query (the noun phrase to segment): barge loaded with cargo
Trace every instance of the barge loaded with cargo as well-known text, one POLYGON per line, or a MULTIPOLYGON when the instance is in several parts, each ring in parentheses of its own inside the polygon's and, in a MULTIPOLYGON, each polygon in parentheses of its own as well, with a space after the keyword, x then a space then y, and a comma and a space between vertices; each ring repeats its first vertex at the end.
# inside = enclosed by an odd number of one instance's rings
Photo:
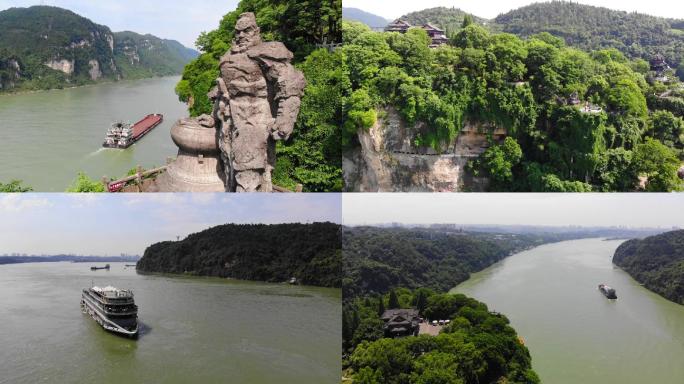
POLYGON ((108 148, 113 148, 124 149, 129 147, 139 140, 156 127, 163 122, 163 114, 151 114, 146 116, 141 120, 134 124, 119 122, 112 124, 111 128, 107 131, 103 147, 108 148))
POLYGON ((599 291, 605 295, 608 299, 617 299, 616 293, 615 289, 612 288, 604 284, 600 284, 598 287, 599 291))
POLYGON ((83 289, 81 301, 81 308, 82 312, 89 315, 106 330, 118 334, 134 338, 138 336, 138 331, 137 316, 138 308, 134 301, 133 291, 120 289, 110 286, 102 288, 95 286, 87 289, 83 289))

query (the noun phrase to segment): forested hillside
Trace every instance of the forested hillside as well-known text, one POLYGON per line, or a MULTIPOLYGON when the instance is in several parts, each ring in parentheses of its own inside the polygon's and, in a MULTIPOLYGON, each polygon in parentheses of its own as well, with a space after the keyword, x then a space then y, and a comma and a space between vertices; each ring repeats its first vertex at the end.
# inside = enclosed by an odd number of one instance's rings
POLYGON ((357 8, 352 8, 342 7, 343 17, 344 20, 355 21, 363 23, 372 28, 383 28, 388 25, 388 20, 382 17, 362 10, 357 8))
MULTIPOLYGON (((642 58, 647 60, 656 54, 663 54, 672 67, 677 67, 684 59, 684 20, 666 19, 638 13, 631 13, 564 1, 554 1, 546 3, 538 3, 520 8, 499 16, 493 21, 502 27, 503 31, 526 37, 542 32, 548 32, 565 40, 567 44, 587 51, 611 48, 618 49, 630 58, 642 58)), ((680 74, 684 77, 684 67, 680 67, 680 74)))
POLYGON ((185 46, 174 40, 161 39, 150 34, 142 35, 129 31, 114 33, 114 48, 116 65, 123 73, 125 78, 137 78, 159 76, 176 75, 182 73, 185 65, 198 56, 198 52, 185 46))
MULTIPOLYGON (((404 20, 415 26, 421 26, 429 23, 442 28, 448 36, 456 32, 461 28, 464 19, 468 14, 460 9, 453 7, 449 8, 445 7, 437 7, 409 13, 399 18, 404 20)), ((470 15, 470 16, 475 23, 482 24, 486 24, 487 20, 476 16, 470 15)))
POLYGON ((376 228, 361 227, 357 228, 344 228, 343 239, 344 264, 343 297, 343 368, 346 376, 361 384, 380 383, 496 383, 500 382, 521 383, 538 383, 539 379, 532 369, 529 351, 520 341, 505 315, 490 312, 485 304, 465 296, 442 293, 468 278, 469 273, 482 269, 514 252, 543 242, 543 238, 527 236, 467 233, 430 229, 376 228), (389 339, 384 332, 381 316, 385 309, 410 308, 417 309, 421 317, 431 320, 448 320, 452 321, 437 336, 423 335, 389 339))
POLYGON ((410 289, 425 287, 440 291, 447 291, 468 278, 471 273, 484 269, 511 254, 544 243, 542 236, 512 235, 499 235, 487 233, 470 233, 424 229, 360 227, 345 227, 343 234, 344 264, 344 297, 354 297, 367 294, 384 294, 394 287, 404 287, 410 289))
POLYGON ((108 27, 97 24, 68 10, 49 6, 35 6, 28 8, 11 8, 0 12, 0 91, 47 89, 91 83, 103 79, 112 80, 178 74, 189 60, 197 55, 195 51, 184 47, 175 41, 165 40, 149 35, 143 36, 130 32, 113 33, 108 27))
POLYGON ((499 191, 672 191, 682 189, 682 181, 676 176, 684 146, 684 92, 672 72, 656 73, 643 59, 631 60, 615 49, 586 52, 567 46, 562 39, 543 33, 524 39, 505 33, 493 33, 479 25, 467 22, 451 37, 450 44, 430 50, 428 35, 420 29, 412 29, 405 34, 373 32, 359 23, 344 23, 344 54, 353 91, 345 115, 343 142, 348 147, 358 146, 358 129, 369 129, 388 105, 396 108, 408 126, 424 127, 407 132, 413 145, 439 149, 452 146, 465 124, 471 122, 483 128, 488 135, 501 127, 509 136, 501 143, 491 141, 489 149, 467 167, 473 176, 487 176, 491 181, 490 190, 499 191))
POLYGON ((340 191, 342 187, 341 172, 340 127, 342 123, 343 107, 350 92, 350 86, 340 51, 331 52, 323 48, 318 49, 319 44, 340 42, 342 33, 341 26, 342 11, 341 0, 296 1, 292 0, 241 0, 236 10, 225 15, 218 28, 198 36, 197 45, 203 54, 186 66, 176 91, 182 101, 187 102, 191 116, 211 113, 212 105, 207 95, 219 73, 218 60, 230 48, 237 19, 242 12, 254 12, 264 41, 282 41, 295 55, 295 64, 304 72, 307 83, 298 120, 291 138, 287 143, 279 142, 277 148, 277 162, 273 177, 274 184, 293 189, 300 182, 306 191, 340 191))
POLYGON ((634 279, 643 284, 649 289, 670 300, 684 305, 684 229, 642 239, 629 240, 618 247, 613 258, 613 262, 631 275, 634 279))
POLYGON ((331 223, 315 223, 310 224, 245 225, 229 224, 215 227, 190 235, 183 240, 157 243, 147 248, 137 265, 138 271, 225 277, 246 280, 254 280, 272 282, 284 282, 294 277, 303 284, 330 287, 341 287, 341 229, 339 225, 331 223))

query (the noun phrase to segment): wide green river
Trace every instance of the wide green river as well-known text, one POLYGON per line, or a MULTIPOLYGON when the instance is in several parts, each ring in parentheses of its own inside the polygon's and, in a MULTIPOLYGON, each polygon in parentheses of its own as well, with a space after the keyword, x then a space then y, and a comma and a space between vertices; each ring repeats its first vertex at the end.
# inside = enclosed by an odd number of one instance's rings
POLYGON ((318 384, 339 382, 341 366, 341 291, 332 289, 247 282, 208 278, 188 278, 137 274, 133 268, 124 268, 124 264, 112 263, 111 271, 90 271, 90 264, 68 263, 0 265, 0 383, 305 383, 318 384), (107 333, 89 317, 81 313, 79 303, 82 288, 92 285, 110 285, 134 290, 142 333, 137 341, 107 333))
POLYGON ((90 177, 99 181, 104 176, 116 178, 124 176, 130 169, 140 165, 146 168, 164 165, 167 157, 176 155, 177 149, 170 137, 170 128, 176 120, 187 115, 187 106, 178 101, 174 88, 180 77, 166 77, 150 79, 102 84, 77 88, 11 95, 0 95, 0 132, 3 148, 0 152, 0 184, 17 178, 38 192, 64 192, 80 171, 86 172, 90 177), (164 122, 127 150, 105 149, 101 147, 106 132, 112 123, 119 120, 135 123, 149 113, 163 113, 164 122))
POLYGON ((673 303, 647 290, 611 262, 612 255, 621 241, 604 241, 600 239, 586 239, 545 245, 512 256, 473 276, 452 291, 468 295, 486 303, 490 309, 505 314, 531 351, 533 367, 544 383, 561 384, 641 384, 645 383, 674 384, 684 383, 684 306, 673 303), (607 299, 596 289, 599 283, 605 283, 616 289, 618 299, 613 301, 607 299))

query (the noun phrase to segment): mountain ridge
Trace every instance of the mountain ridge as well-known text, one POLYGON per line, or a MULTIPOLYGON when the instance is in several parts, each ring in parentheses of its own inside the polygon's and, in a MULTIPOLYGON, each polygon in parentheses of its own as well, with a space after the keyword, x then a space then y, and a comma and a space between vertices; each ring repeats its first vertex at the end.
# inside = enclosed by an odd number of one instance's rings
POLYGON ((67 9, 49 6, 34 6, 26 8, 10 8, 0 12, 0 91, 49 89, 93 83, 103 80, 116 80, 180 74, 184 66, 197 52, 181 45, 176 41, 164 39, 151 35, 142 35, 131 31, 113 32, 109 27, 98 24, 67 9))

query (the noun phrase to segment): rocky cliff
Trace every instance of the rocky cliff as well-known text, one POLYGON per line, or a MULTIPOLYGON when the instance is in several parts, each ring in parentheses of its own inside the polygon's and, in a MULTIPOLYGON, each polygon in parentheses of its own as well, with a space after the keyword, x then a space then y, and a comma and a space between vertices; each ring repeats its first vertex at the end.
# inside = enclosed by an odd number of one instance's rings
POLYGON ((499 140, 505 136, 505 130, 474 123, 466 123, 454 142, 442 145, 438 150, 428 147, 415 145, 415 136, 427 128, 423 122, 412 126, 407 125, 394 108, 389 107, 379 112, 380 119, 368 130, 359 130, 358 135, 359 146, 344 153, 343 160, 344 181, 347 191, 360 192, 437 192, 482 191, 487 187, 487 180, 483 178, 474 178, 465 171, 468 161, 477 158, 490 144, 490 135, 493 140, 499 140))
POLYGON ((113 33, 107 26, 99 25, 68 10, 46 6, 36 6, 28 8, 11 8, 0 12, 0 90, 27 89, 47 89, 88 83, 102 79, 117 80, 123 78, 131 78, 178 74, 189 60, 188 49, 175 42, 160 39, 150 35, 144 37, 130 32, 113 33), (130 65, 122 65, 132 53, 141 58, 138 62, 130 65))

